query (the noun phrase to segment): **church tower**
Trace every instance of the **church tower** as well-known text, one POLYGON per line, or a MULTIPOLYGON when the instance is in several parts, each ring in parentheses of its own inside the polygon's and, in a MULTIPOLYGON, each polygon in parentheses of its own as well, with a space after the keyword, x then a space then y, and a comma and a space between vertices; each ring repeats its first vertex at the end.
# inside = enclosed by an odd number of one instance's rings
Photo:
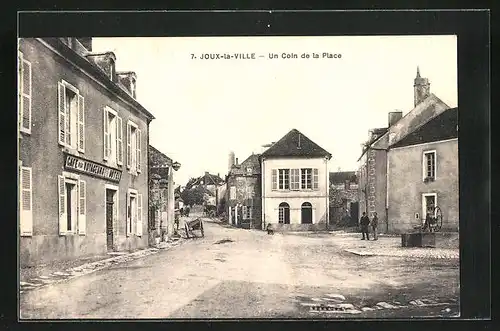
POLYGON ((415 107, 424 100, 430 95, 430 84, 428 79, 426 78, 422 78, 420 75, 419 67, 417 65, 417 74, 415 79, 414 80, 414 105, 415 107))

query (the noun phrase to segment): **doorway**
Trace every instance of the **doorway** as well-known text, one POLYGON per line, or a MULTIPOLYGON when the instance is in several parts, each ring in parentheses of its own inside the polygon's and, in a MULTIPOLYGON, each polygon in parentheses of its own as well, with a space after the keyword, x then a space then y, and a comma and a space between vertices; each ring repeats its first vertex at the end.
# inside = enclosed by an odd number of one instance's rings
POLYGON ((359 217, 359 202, 351 202, 350 205, 350 216, 351 220, 350 224, 355 225, 357 224, 359 217))
POLYGON ((66 221, 67 231, 70 232, 75 231, 76 222, 77 216, 77 207, 78 201, 76 195, 76 184, 72 182, 67 181, 65 182, 66 196, 66 211, 67 209, 66 217, 66 221))
POLYGON ((312 224, 312 207, 311 203, 307 202, 304 202, 301 207, 301 223, 304 224, 312 224))
POLYGON ((434 214, 434 209, 437 205, 437 194, 435 193, 429 193, 427 194, 423 194, 422 199, 422 215, 421 220, 423 225, 424 224, 427 216, 427 214, 432 215, 434 214))
POLYGON ((279 212, 278 219, 279 223, 288 224, 290 224, 290 207, 288 203, 284 202, 281 202, 279 206, 279 212))
POLYGON ((114 233, 113 228, 115 209, 115 197, 116 191, 110 189, 106 189, 106 225, 107 243, 107 247, 108 251, 113 251, 113 245, 114 233))

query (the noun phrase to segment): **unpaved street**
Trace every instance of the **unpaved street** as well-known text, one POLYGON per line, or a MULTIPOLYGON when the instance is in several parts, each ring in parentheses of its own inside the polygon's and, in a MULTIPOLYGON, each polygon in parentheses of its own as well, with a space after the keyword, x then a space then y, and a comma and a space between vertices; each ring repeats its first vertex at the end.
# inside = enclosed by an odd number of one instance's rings
POLYGON ((458 260, 376 256, 358 256, 344 251, 345 242, 327 234, 312 236, 290 234, 269 236, 266 232, 225 227, 215 223, 205 222, 205 237, 190 240, 182 245, 132 262, 122 264, 74 279, 21 294, 21 318, 111 318, 116 319, 129 318, 312 318, 418 316, 443 314, 443 308, 448 308, 448 315, 458 311, 459 275, 458 260), (352 315, 310 311, 312 305, 327 301, 351 304, 357 309, 372 307, 382 301, 408 306, 395 309, 371 310, 352 315), (419 307, 412 307, 408 302, 421 298, 454 304, 419 307))

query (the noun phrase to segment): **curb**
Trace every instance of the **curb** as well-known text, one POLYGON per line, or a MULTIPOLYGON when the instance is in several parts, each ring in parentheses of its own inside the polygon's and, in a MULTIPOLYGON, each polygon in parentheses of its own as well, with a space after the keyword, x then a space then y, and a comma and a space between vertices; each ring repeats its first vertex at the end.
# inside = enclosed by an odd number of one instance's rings
POLYGON ((75 278, 93 273, 107 268, 113 265, 131 261, 157 253, 161 250, 167 250, 174 247, 182 245, 186 240, 180 239, 167 246, 161 248, 155 247, 146 248, 132 253, 118 255, 110 258, 90 263, 86 263, 79 266, 67 269, 63 271, 56 271, 46 275, 41 275, 36 278, 31 279, 26 282, 20 282, 19 287, 20 293, 23 293, 50 285, 61 283, 75 278))
POLYGON ((415 252, 408 251, 390 252, 374 252, 365 250, 351 249, 344 249, 343 251, 359 256, 383 256, 390 257, 411 258, 434 259, 448 259, 452 260, 455 259, 459 259, 459 252, 441 252, 435 253, 431 251, 426 251, 425 253, 421 251, 415 252))

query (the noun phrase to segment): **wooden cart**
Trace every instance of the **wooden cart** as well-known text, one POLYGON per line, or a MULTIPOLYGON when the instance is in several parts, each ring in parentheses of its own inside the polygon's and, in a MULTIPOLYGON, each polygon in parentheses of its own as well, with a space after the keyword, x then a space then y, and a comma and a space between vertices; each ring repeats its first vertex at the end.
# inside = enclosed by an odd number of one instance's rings
POLYGON ((185 224, 185 228, 186 236, 188 239, 192 237, 193 238, 197 237, 194 233, 193 231, 196 230, 201 232, 201 237, 204 237, 203 221, 199 218, 196 219, 191 221, 186 221, 185 224))

